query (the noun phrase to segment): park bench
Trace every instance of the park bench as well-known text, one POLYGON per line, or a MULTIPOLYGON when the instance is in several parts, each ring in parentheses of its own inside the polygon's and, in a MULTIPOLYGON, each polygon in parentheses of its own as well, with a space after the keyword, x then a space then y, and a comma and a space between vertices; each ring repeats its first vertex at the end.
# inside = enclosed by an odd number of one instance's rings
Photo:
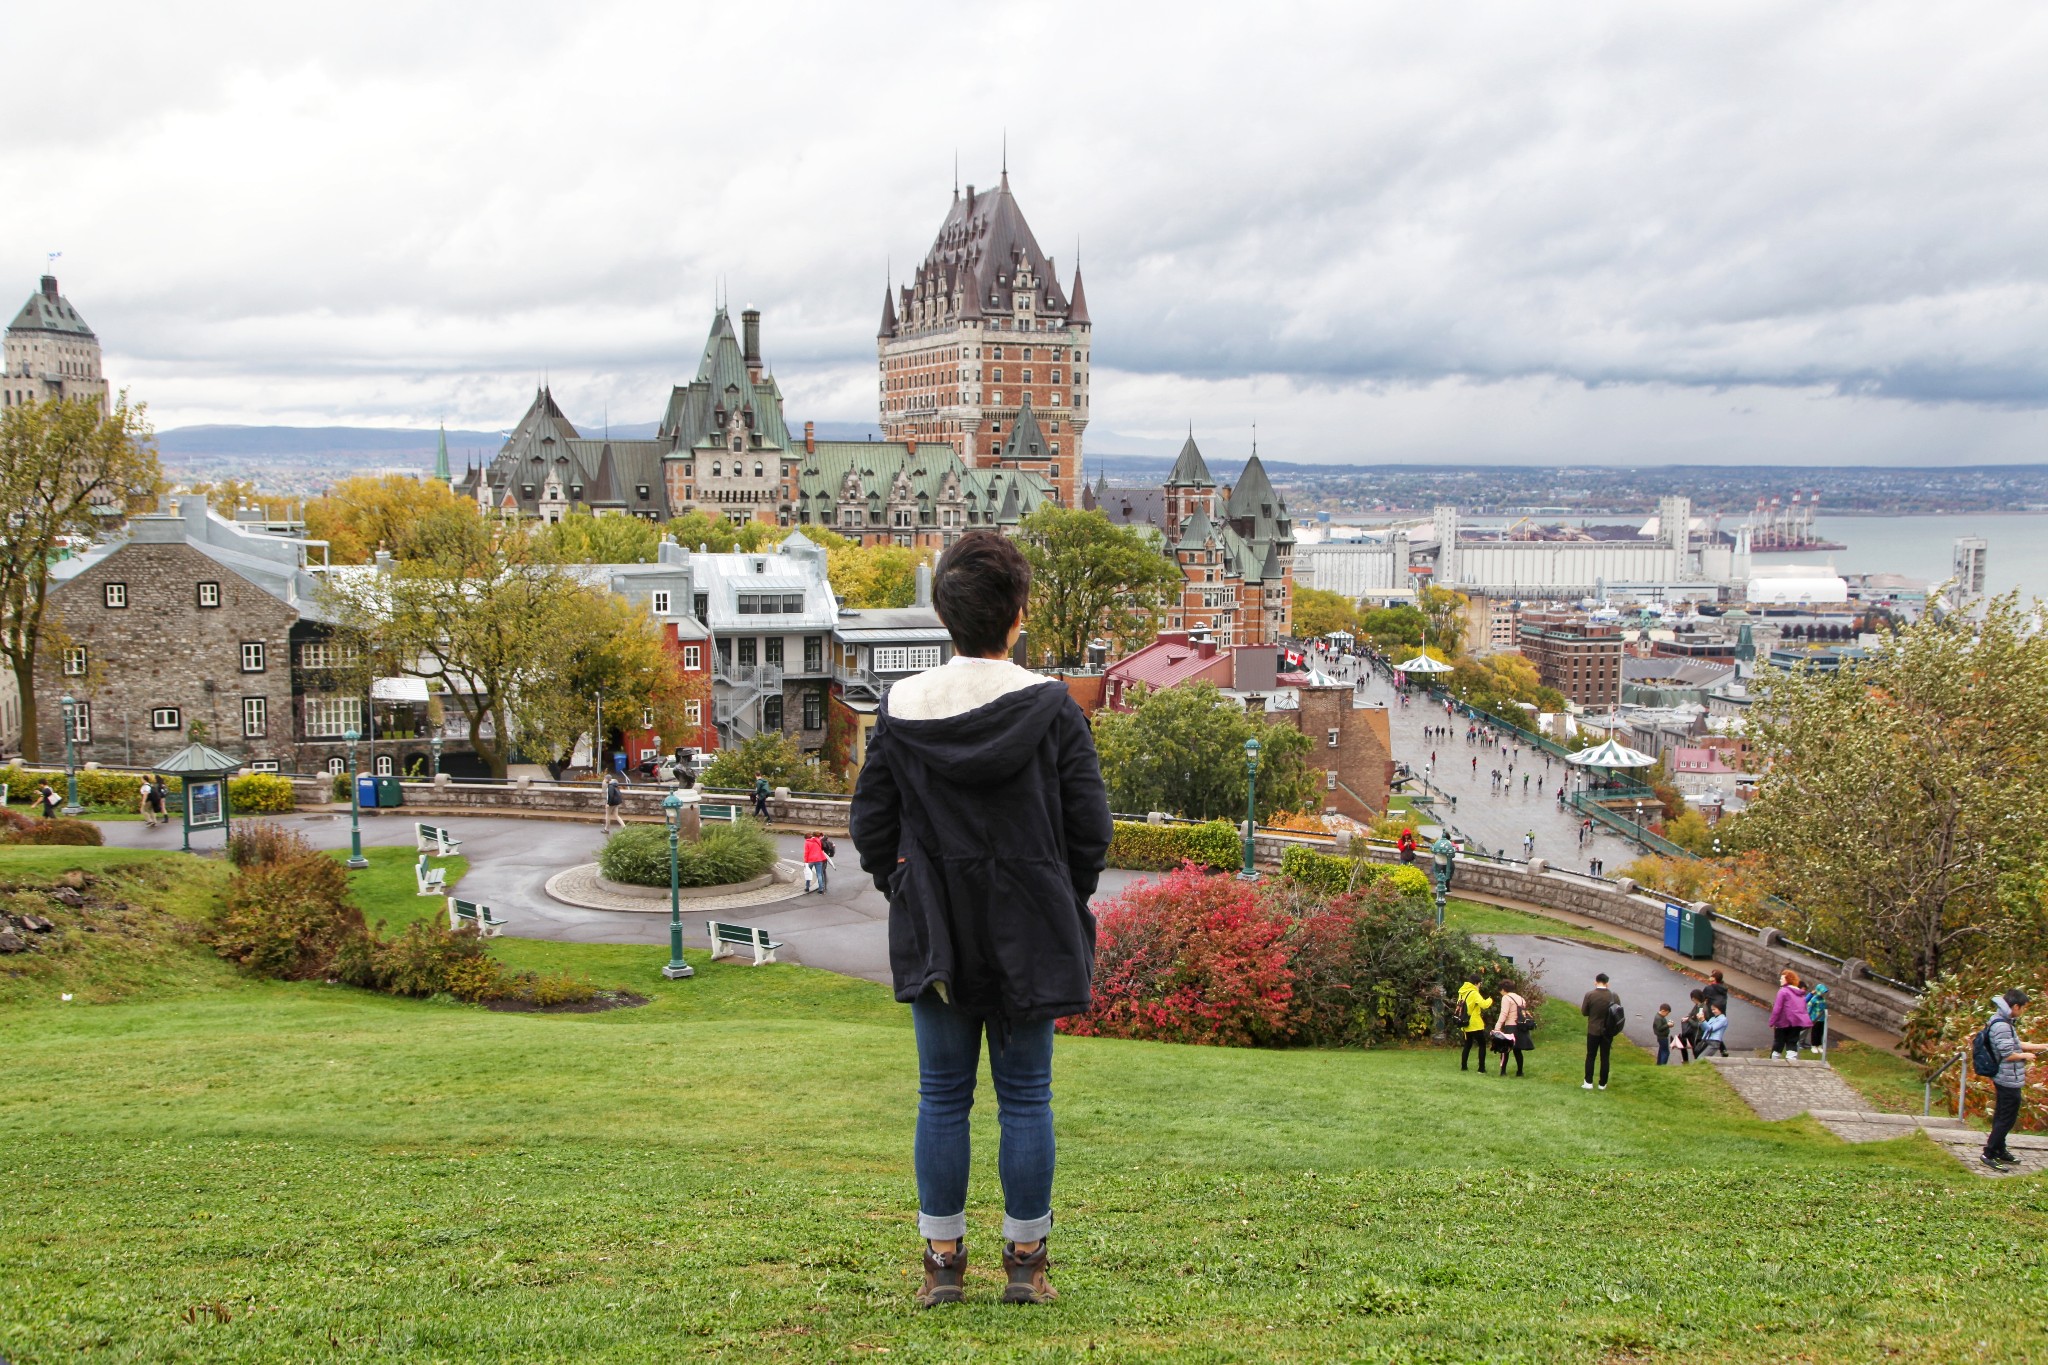
POLYGON ((423 896, 441 896, 446 894, 445 880, 446 870, 440 867, 431 867, 428 862, 428 855, 422 852, 415 866, 417 894, 423 896))
POLYGON ((741 945, 751 948, 755 966, 776 962, 775 954, 784 945, 771 939, 764 929, 710 920, 707 924, 707 934, 713 944, 712 959, 733 955, 741 945))
POLYGON ((706 803, 699 806, 699 818, 703 821, 712 821, 733 822, 737 819, 740 807, 736 804, 714 804, 706 803))
POLYGON ((445 828, 425 823, 416 823, 416 849, 437 857, 453 856, 459 851, 460 840, 445 828))
POLYGON ((496 917, 489 906, 450 896, 448 900, 451 931, 467 926, 474 926, 483 938, 496 936, 510 921, 496 917))

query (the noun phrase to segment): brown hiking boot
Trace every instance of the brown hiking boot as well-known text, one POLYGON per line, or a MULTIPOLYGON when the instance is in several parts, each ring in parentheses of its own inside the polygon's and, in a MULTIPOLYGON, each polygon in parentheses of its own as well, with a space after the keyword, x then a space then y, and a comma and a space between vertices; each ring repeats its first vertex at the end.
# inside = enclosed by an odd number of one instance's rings
POLYGON ((1048 1304, 1058 1297, 1046 1278, 1049 1265, 1048 1243, 1041 1241, 1036 1250, 1027 1256, 1019 1256, 1014 1243, 1005 1243, 1003 1258, 1007 1281, 1002 1297, 1002 1302, 1020 1304, 1048 1304))
POLYGON ((927 1241, 923 1258, 924 1278, 923 1287, 915 1301, 919 1307, 928 1308, 941 1304, 961 1302, 964 1290, 964 1277, 967 1260, 965 1245, 963 1240, 952 1253, 942 1255, 935 1252, 927 1241))

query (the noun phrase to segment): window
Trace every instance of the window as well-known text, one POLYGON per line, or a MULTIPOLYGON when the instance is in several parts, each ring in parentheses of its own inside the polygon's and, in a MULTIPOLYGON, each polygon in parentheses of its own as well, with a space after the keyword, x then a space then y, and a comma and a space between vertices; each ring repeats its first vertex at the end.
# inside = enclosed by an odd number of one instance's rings
POLYGON ((998 367, 993 369, 991 376, 991 382, 1000 382, 1003 378, 1002 368, 998 367))
POLYGON ((821 727, 823 722, 822 694, 815 689, 804 692, 802 699, 802 725, 805 730, 815 730, 821 727))
POLYGON ((71 723, 67 737, 77 743, 90 743, 91 737, 90 704, 83 701, 76 701, 72 708, 71 723))
POLYGON ((762 462, 756 461, 753 468, 753 474, 756 479, 764 477, 762 462))
POLYGON ((151 729, 156 730, 174 731, 181 728, 181 714, 178 707, 159 707, 153 709, 151 715, 151 729))
POLYGON ((1002 391, 998 389, 993 391, 992 398, 992 402, 999 405, 1004 402, 1002 391))
POLYGON ((197 606, 201 608, 218 608, 221 604, 220 583, 209 581, 197 583, 197 606))
POLYGON ((124 608, 128 605, 127 590, 125 583, 110 583, 104 584, 104 603, 106 607, 115 609, 124 608))
POLYGON ((1337 772, 1334 768, 1326 771, 1326 790, 1333 791, 1337 790, 1338 778, 1337 772))
POLYGON ((699 593, 693 596, 693 611, 697 619, 701 621, 706 617, 708 610, 708 594, 699 593))
POLYGON ((303 642, 300 647, 300 661, 303 668, 329 668, 353 664, 358 656, 355 647, 331 640, 303 642))
POLYGON ((650 495, 650 489, 648 485, 636 485, 637 496, 642 499, 647 499, 650 495))
POLYGON ((1027 368, 1022 371, 1022 381, 1027 384, 1033 382, 1033 369, 1027 368))
POLYGON ((66 647, 62 652, 62 673, 66 676, 83 676, 87 669, 87 651, 85 647, 66 647))
POLYGON ((668 590, 656 590, 651 593, 651 609, 655 614, 664 615, 669 614, 671 595, 668 590))
POLYGON ((808 673, 818 673, 823 671, 823 636, 806 636, 804 644, 804 671, 808 673))
POLYGON ((245 697, 242 702, 242 732, 245 737, 261 737, 267 734, 267 699, 263 697, 245 697))
POLYGON ((873 668, 876 673, 901 673, 922 671, 939 666, 941 649, 938 645, 909 647, 878 647, 873 650, 873 668))
POLYGON ((702 664, 701 646, 695 645, 684 646, 683 652, 685 669, 691 671, 701 670, 702 664))
POLYGON ((785 614, 800 614, 803 610, 803 596, 800 592, 796 594, 783 594, 781 601, 781 611, 785 614))
POLYGON ((351 729, 361 731, 361 699, 356 697, 328 697, 308 695, 304 702, 305 732, 309 738, 339 738, 351 729))
POLYGON ((1337 727, 1332 727, 1327 730, 1328 747, 1334 749, 1339 747, 1340 731, 1337 727))
POLYGON ((738 640, 738 663, 743 666, 751 666, 757 664, 757 640, 750 638, 738 640))
POLYGON ((326 770, 329 776, 343 774, 346 770, 346 760, 340 757, 330 757, 326 762, 326 770))
POLYGON ((252 772, 258 772, 277 773, 280 768, 279 762, 275 760, 252 761, 249 766, 252 772))
POLYGON ((712 466, 711 473, 713 477, 719 477, 722 473, 722 461, 714 461, 712 466))
POLYGON ((390 776, 394 774, 394 765, 392 756, 388 754, 379 754, 375 762, 376 776, 390 776))
POLYGON ((780 667, 784 662, 784 639, 778 636, 769 638, 764 641, 764 663, 780 667))
POLYGON ((686 724, 693 729, 701 728, 702 720, 701 700, 686 700, 683 705, 683 713, 686 724))
POLYGON ((781 731, 783 724, 783 698, 778 694, 764 698, 762 711, 764 731, 781 731))
POLYGON ((265 645, 261 642, 244 642, 241 647, 241 670, 246 673, 261 672, 265 670, 265 645))

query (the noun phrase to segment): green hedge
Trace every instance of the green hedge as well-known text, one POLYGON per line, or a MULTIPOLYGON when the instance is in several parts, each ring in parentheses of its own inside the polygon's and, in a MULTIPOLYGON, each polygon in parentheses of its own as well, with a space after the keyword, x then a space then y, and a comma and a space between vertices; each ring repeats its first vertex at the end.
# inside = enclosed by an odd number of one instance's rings
POLYGON ((1325 894, 1339 894, 1349 889, 1384 881, 1403 895, 1428 895, 1432 892, 1428 877, 1420 868, 1405 864, 1390 864, 1322 853, 1298 845, 1287 848, 1279 865, 1282 875, 1325 894))
POLYGON ((268 773, 252 773, 229 779, 228 788, 231 811, 236 814, 289 813, 295 808, 294 788, 290 779, 280 774, 268 773))
MULTIPOLYGON (((729 825, 706 825, 698 842, 683 841, 678 848, 678 885, 693 888, 746 882, 767 873, 776 863, 776 847, 767 834, 751 820, 738 820, 729 825)), ((634 825, 610 837, 600 854, 599 867, 604 876, 615 882, 654 887, 669 886, 669 853, 667 829, 659 825, 634 825)))
POLYGON ((1118 821, 1113 824, 1113 836, 1107 859, 1109 866, 1123 869, 1156 871, 1173 870, 1187 860, 1210 868, 1229 869, 1242 865, 1242 843, 1238 828, 1227 822, 1213 821, 1197 825, 1175 824, 1163 825, 1118 821))
MULTIPOLYGON (((79 798, 82 805, 97 807, 113 806, 134 809, 139 805, 140 775, 82 768, 77 773, 79 798)), ((32 801, 37 784, 45 779, 60 791, 66 790, 66 777, 63 771, 29 770, 14 763, 0 768, 0 783, 8 783, 10 804, 26 804, 32 801)), ((168 779, 172 790, 178 790, 178 778, 168 779)))

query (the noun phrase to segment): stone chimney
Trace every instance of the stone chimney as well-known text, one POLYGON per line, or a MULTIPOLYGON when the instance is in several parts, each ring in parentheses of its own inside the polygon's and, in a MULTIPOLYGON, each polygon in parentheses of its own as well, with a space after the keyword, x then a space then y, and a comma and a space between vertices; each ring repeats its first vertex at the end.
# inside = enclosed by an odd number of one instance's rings
POLYGON ((905 445, 907 454, 914 456, 917 451, 917 440, 914 434, 905 436, 905 445))
POLYGON ((761 377, 762 367, 760 344, 760 314, 758 310, 750 308, 742 312, 742 336, 743 356, 751 381, 758 383, 761 377))
POLYGON ((916 592, 914 603, 916 607, 928 609, 932 606, 932 570, 929 564, 920 562, 916 569, 916 592))
POLYGON ((55 302, 59 296, 58 281, 54 275, 45 274, 41 278, 41 292, 45 298, 55 302))
POLYGON ((804 428, 804 446, 807 454, 816 454, 816 448, 815 425, 813 421, 806 420, 804 428))

